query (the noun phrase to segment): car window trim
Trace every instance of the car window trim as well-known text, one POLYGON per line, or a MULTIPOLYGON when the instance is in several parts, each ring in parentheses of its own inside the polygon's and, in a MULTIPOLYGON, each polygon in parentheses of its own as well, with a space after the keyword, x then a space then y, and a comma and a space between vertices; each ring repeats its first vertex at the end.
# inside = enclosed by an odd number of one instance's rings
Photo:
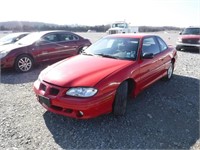
POLYGON ((63 40, 57 42, 75 42, 80 40, 80 38, 76 35, 72 33, 58 33, 59 39, 62 34, 66 34, 71 35, 78 38, 79 39, 73 40, 75 39, 67 41, 63 40))
POLYGON ((153 38, 155 42, 156 45, 157 43, 159 50, 159 52, 153 55, 155 56, 161 53, 162 52, 159 44, 156 38, 156 36, 148 36, 143 38, 141 46, 142 46, 141 49, 141 54, 140 58, 142 56, 143 52, 143 45, 144 39, 149 38, 153 38))

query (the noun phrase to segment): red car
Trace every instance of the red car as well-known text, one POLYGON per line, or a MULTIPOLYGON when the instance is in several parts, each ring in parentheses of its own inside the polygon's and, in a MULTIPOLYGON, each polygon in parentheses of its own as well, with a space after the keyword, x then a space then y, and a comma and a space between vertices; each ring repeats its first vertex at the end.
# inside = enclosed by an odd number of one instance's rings
POLYGON ((116 35, 111 35, 104 37, 88 48, 81 54, 61 61, 48 67, 41 72, 38 78, 34 83, 34 90, 38 101, 48 110, 55 113, 75 118, 86 119, 95 117, 112 112, 116 115, 122 115, 125 113, 128 96, 135 96, 145 88, 161 78, 171 79, 176 61, 177 57, 177 52, 173 47, 169 46, 159 37, 154 35, 136 34, 120 34, 116 35))
POLYGON ((65 31, 43 31, 41 32, 37 32, 31 33, 14 44, 4 45, 5 46, 0 46, 0 52, 1 68, 7 68, 14 67, 16 71, 21 72, 26 72, 30 70, 33 66, 34 63, 40 63, 46 61, 63 59, 67 57, 79 54, 83 47, 86 47, 91 45, 91 43, 88 39, 84 39, 84 38, 74 33, 65 31))
POLYGON ((192 49, 190 50, 195 49, 200 50, 200 27, 189 27, 187 28, 186 28, 181 32, 177 42, 176 43, 176 49, 179 50, 187 50, 192 49))

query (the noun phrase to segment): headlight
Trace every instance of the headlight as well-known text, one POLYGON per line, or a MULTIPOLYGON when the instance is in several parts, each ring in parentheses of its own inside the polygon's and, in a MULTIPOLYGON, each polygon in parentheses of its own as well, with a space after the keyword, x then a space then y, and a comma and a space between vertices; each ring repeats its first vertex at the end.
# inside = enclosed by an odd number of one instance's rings
POLYGON ((79 87, 75 88, 70 88, 66 93, 66 95, 78 97, 89 97, 93 96, 97 93, 97 89, 93 88, 79 87))
POLYGON ((1 52, 0 55, 0 59, 1 59, 7 55, 9 53, 7 52, 1 52))
POLYGON ((178 38, 178 42, 182 42, 182 39, 180 38, 178 38))

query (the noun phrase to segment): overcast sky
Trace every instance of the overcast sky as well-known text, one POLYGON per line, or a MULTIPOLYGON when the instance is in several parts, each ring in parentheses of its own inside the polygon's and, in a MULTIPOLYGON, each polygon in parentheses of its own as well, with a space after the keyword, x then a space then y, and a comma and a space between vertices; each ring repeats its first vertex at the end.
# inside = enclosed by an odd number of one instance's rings
POLYGON ((33 21, 50 23, 61 24, 59 25, 68 24, 91 25, 96 25, 107 24, 111 23, 115 21, 120 21, 124 20, 135 25, 158 26, 175 26, 180 27, 195 26, 200 25, 200 0, 1 0, 0 11, 0 22, 9 21, 33 21))

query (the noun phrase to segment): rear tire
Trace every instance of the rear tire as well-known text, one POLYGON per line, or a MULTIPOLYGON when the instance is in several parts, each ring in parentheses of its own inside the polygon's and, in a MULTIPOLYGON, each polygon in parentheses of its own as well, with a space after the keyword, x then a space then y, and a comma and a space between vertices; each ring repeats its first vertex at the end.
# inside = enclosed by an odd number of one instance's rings
POLYGON ((25 54, 24 54, 22 55, 21 55, 18 57, 17 58, 14 65, 16 71, 19 72, 27 72, 31 70, 33 66, 33 59, 29 56, 25 54))
POLYGON ((174 65, 171 61, 169 68, 167 70, 167 75, 165 76, 165 80, 170 80, 172 78, 174 69, 174 65))
POLYGON ((113 111, 114 115, 120 116, 118 115, 124 115, 126 111, 127 102, 128 96, 128 83, 129 82, 125 81, 118 87, 116 94, 113 106, 113 111))

